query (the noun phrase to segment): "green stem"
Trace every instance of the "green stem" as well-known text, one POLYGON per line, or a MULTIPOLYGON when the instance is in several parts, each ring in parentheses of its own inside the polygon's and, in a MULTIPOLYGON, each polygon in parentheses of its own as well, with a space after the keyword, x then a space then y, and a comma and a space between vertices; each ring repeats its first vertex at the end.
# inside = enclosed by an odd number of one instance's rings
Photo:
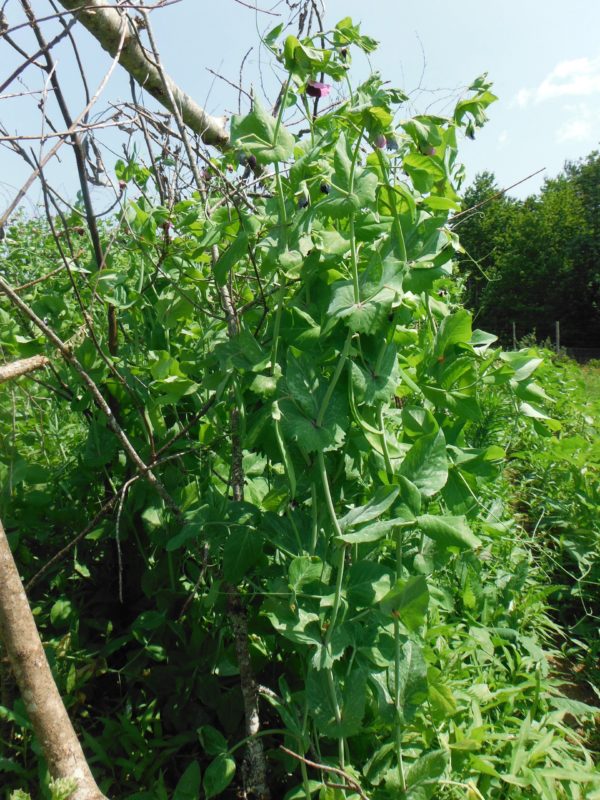
POLYGON ((351 259, 352 275, 354 295, 354 300, 355 304, 360 303, 360 291, 358 269, 358 260, 355 235, 354 212, 352 212, 349 217, 351 248, 351 259))
MULTIPOLYGON (((328 668, 327 675, 328 685, 330 696, 336 719, 337 724, 341 725, 341 712, 339 706, 332 670, 328 668)), ((340 767, 343 769, 345 765, 345 738, 341 736, 338 741, 339 755, 338 755, 340 767)))
POLYGON ((383 409, 383 404, 380 404, 378 411, 378 419, 380 431, 382 448, 386 470, 390 476, 393 475, 393 470, 385 433, 383 409))
POLYGON ((326 502, 330 517, 336 536, 340 537, 342 535, 342 531, 338 522, 330 490, 329 483, 326 471, 324 457, 322 451, 318 451, 318 460, 319 470, 325 496, 326 502))
POLYGON ((312 526, 311 547, 310 554, 315 556, 318 538, 318 528, 317 489, 315 483, 312 481, 311 488, 311 502, 312 506, 311 510, 312 520, 312 526))
POLYGON ((347 545, 340 546, 339 555, 339 559, 337 567, 337 575, 334 601, 329 626, 327 630, 325 641, 326 647, 329 648, 337 619, 341 602, 343 578, 344 574, 345 556, 347 545))
MULTIPOLYGON (((354 220, 354 211, 349 214, 349 222, 351 246, 351 256, 352 274, 354 293, 354 299, 355 303, 360 303, 360 293, 358 271, 358 258, 356 244, 354 220)), ((360 150, 360 145, 364 130, 364 126, 359 133, 354 150, 351 165, 349 181, 349 193, 353 192, 354 181, 358 157, 360 150)))
MULTIPOLYGON (((278 163, 276 161, 275 166, 275 178, 280 221, 279 232, 279 246, 281 252, 285 251, 287 244, 287 216, 285 206, 285 200, 278 163)), ((273 337, 271 356, 271 375, 273 375, 276 365, 278 352, 279 336, 283 306, 285 298, 285 285, 278 272, 276 276, 280 279, 281 284, 277 294, 277 307, 274 324, 273 337)))
POLYGON ((290 86, 291 77, 292 76, 288 75, 284 89, 283 95, 279 109, 274 132, 273 139, 273 145, 276 145, 277 140, 279 131, 282 123, 282 119, 286 104, 288 94, 290 86))
POLYGON ((334 390, 343 370, 350 348, 352 337, 352 332, 349 331, 337 365, 335 371, 322 402, 317 417, 316 424, 319 428, 322 424, 323 420, 334 390))
MULTIPOLYGON (((401 708, 400 679, 401 663, 402 657, 399 622, 396 618, 394 624, 395 652, 395 705, 397 718, 396 723, 396 738, 395 743, 399 778, 402 789, 406 791, 406 785, 403 762, 402 739, 402 726, 400 722, 402 707, 401 708)), ((396 567, 395 580, 396 582, 400 579, 402 571, 402 549, 403 533, 401 529, 396 532, 396 567)))
POLYGON ((402 261, 407 261, 407 254, 405 241, 396 203, 396 191, 390 181, 389 176, 388 165, 386 164, 384 156, 380 149, 376 150, 388 194, 393 220, 392 228, 395 235, 393 240, 395 255, 402 261))

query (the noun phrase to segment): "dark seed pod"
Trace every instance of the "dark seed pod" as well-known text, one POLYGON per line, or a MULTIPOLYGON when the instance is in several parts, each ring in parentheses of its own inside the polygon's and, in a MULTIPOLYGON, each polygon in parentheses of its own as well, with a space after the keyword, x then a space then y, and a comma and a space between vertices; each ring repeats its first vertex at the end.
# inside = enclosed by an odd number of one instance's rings
POLYGON ((298 208, 301 209, 306 208, 309 204, 309 199, 305 197, 301 197, 298 202, 298 208))
POLYGON ((320 188, 321 193, 325 194, 329 194, 331 188, 329 184, 325 182, 321 183, 320 188))
POLYGON ((257 160, 255 156, 254 155, 250 155, 247 159, 247 163, 249 167, 253 170, 257 167, 257 160))

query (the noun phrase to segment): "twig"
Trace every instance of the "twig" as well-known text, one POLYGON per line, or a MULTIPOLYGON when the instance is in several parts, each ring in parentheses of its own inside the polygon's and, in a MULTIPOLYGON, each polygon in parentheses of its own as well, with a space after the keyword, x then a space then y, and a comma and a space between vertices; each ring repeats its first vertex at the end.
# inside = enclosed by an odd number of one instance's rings
POLYGON ((521 184, 544 171, 546 168, 544 167, 531 174, 508 187, 499 191, 490 197, 467 209, 454 216, 448 223, 452 226, 456 221, 469 214, 475 211, 481 207, 494 200, 499 198, 511 189, 521 184))
POLYGON ((273 16, 281 16, 280 12, 276 12, 260 8, 256 6, 246 2, 242 0, 233 0, 243 6, 252 10, 256 11, 273 16))
MULTIPOLYGON (((48 151, 39 164, 19 190, 17 194, 9 206, 0 217, 0 229, 4 227, 8 219, 25 195, 30 187, 40 174, 40 171, 50 159, 54 157, 65 141, 65 138, 57 140, 59 141, 48 151)), ((80 124, 81 120, 85 118, 92 106, 96 103, 109 80, 118 63, 119 58, 124 39, 125 30, 118 48, 117 53, 101 82, 95 94, 78 117, 74 120, 72 128, 76 128, 80 124)))
POLYGON ((96 404, 106 417, 108 425, 120 442, 123 448, 139 472, 144 475, 167 505, 179 519, 181 513, 177 505, 160 480, 154 474, 150 466, 146 465, 129 440, 125 432, 120 426, 107 402, 100 391, 97 385, 85 370, 73 352, 43 320, 38 317, 35 313, 0 276, 0 290, 4 292, 21 312, 42 331, 48 340, 56 347, 67 362, 79 375, 90 391, 96 404))
POLYGON ((229 80, 219 73, 210 68, 206 67, 207 71, 216 77, 222 80, 233 88, 237 89, 239 93, 243 93, 252 101, 252 96, 245 90, 239 85, 229 80))
POLYGON ((360 785, 356 780, 342 769, 313 761, 305 758, 305 757, 290 750, 284 746, 280 744, 280 750, 292 757, 302 762, 308 766, 340 776, 347 782, 348 786, 342 787, 347 789, 349 787, 356 791, 363 800, 369 800, 368 796, 365 794, 360 785))
POLYGON ((51 133, 47 133, 30 135, 14 135, 0 136, 0 142, 29 141, 39 141, 43 144, 46 141, 53 138, 67 137, 71 137, 78 134, 85 133, 98 129, 119 126, 122 122, 111 120, 110 121, 95 123, 82 123, 76 128, 71 127, 67 130, 59 131, 55 131, 51 133))
POLYGON ((80 541, 95 528, 98 523, 106 513, 110 510, 117 500, 118 494, 108 500, 87 526, 81 531, 66 545, 47 561, 33 576, 25 586, 25 590, 29 594, 30 590, 38 583, 41 578, 45 576, 52 566, 63 559, 75 546, 80 541))

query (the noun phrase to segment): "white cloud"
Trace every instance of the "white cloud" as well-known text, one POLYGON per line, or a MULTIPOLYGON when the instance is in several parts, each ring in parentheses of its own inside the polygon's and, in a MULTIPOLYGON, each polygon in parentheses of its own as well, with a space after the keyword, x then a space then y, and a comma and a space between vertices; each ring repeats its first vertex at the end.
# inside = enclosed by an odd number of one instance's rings
POLYGON ((559 62, 536 88, 523 88, 516 94, 515 103, 522 108, 527 107, 531 102, 539 103, 556 98, 565 97, 589 96, 600 92, 600 56, 595 58, 585 57, 559 62))
POLYGON ((516 104, 521 108, 525 108, 529 103, 533 95, 533 90, 523 88, 517 93, 516 100, 516 104))
POLYGON ((590 120, 578 119, 573 119, 560 126, 556 133, 556 141, 560 143, 571 141, 583 141, 592 137, 592 125, 590 120))
POLYGON ((592 140, 597 134, 600 129, 600 109, 581 102, 576 104, 568 104, 563 106, 562 113, 563 122, 556 131, 555 138, 558 143, 592 140))
POLYGON ((509 139, 509 135, 507 130, 502 130, 498 136, 498 144, 499 148, 502 148, 508 143, 509 139))

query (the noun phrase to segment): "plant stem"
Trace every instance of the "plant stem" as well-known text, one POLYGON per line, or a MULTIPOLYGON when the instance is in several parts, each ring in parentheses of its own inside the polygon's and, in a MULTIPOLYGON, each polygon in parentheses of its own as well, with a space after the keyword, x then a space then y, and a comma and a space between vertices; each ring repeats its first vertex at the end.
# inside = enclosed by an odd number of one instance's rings
MULTIPOLYGON (((331 668, 326 670, 327 674, 328 685, 331 701, 333 706, 337 724, 341 725, 341 712, 339 706, 335 684, 333 675, 333 671, 331 668)), ((341 735, 338 741, 338 757, 341 769, 343 769, 345 765, 345 739, 341 735)))
POLYGON ((384 423, 383 404, 380 404, 378 411, 378 419, 383 453, 386 470, 390 476, 393 474, 393 470, 386 437, 384 423))
MULTIPOLYGON (((402 745, 402 726, 400 722, 402 707, 401 709, 400 682, 401 647, 399 621, 394 618, 395 658, 395 705, 397 718, 396 723, 396 753, 399 778, 402 789, 406 792, 406 784, 404 771, 402 745)), ((399 580, 402 570, 402 551, 403 533, 401 529, 396 531, 396 565, 395 582, 399 580)))
MULTIPOLYGON (((275 162, 275 178, 279 211, 280 222, 279 231, 279 243, 280 251, 283 252, 287 247, 287 216, 285 206, 285 201, 279 168, 279 164, 275 162)), ((280 327, 283 307, 285 296, 285 282, 280 280, 280 287, 277 294, 277 307, 274 324, 271 357, 271 374, 273 376, 277 361, 280 327)), ((280 274, 278 270, 277 277, 280 279, 280 274)))
POLYGON ((393 242, 395 254, 401 261, 407 261, 407 254, 404 236, 397 208, 396 199, 396 189, 390 184, 388 166, 385 162, 384 156, 380 149, 377 149, 377 154, 388 193, 388 196, 392 212, 393 222, 392 228, 395 235, 393 242))
POLYGON ((288 94, 290 85, 291 77, 292 76, 288 75, 285 86, 283 94, 279 108, 274 132, 273 137, 273 145, 275 145, 277 141, 278 135, 282 122, 283 113, 285 109, 288 94))
POLYGON ((323 419, 327 409, 336 385, 340 377, 346 361, 350 348, 352 337, 352 332, 349 331, 337 365, 335 371, 322 402, 317 417, 316 424, 319 428, 322 425, 323 419))
MULTIPOLYGON (((341 604, 341 599, 346 546, 342 544, 340 551, 334 601, 330 620, 325 639, 325 649, 330 651, 332 637, 341 604)), ((342 532, 336 516, 326 471, 323 452, 319 451, 318 456, 319 468, 327 505, 333 526, 337 536, 340 536, 342 532)), ((334 709, 337 724, 341 724, 341 717, 332 668, 326 670, 331 703, 334 709)), ((339 744, 339 758, 342 769, 345 762, 345 742, 344 737, 340 737, 339 744)))

